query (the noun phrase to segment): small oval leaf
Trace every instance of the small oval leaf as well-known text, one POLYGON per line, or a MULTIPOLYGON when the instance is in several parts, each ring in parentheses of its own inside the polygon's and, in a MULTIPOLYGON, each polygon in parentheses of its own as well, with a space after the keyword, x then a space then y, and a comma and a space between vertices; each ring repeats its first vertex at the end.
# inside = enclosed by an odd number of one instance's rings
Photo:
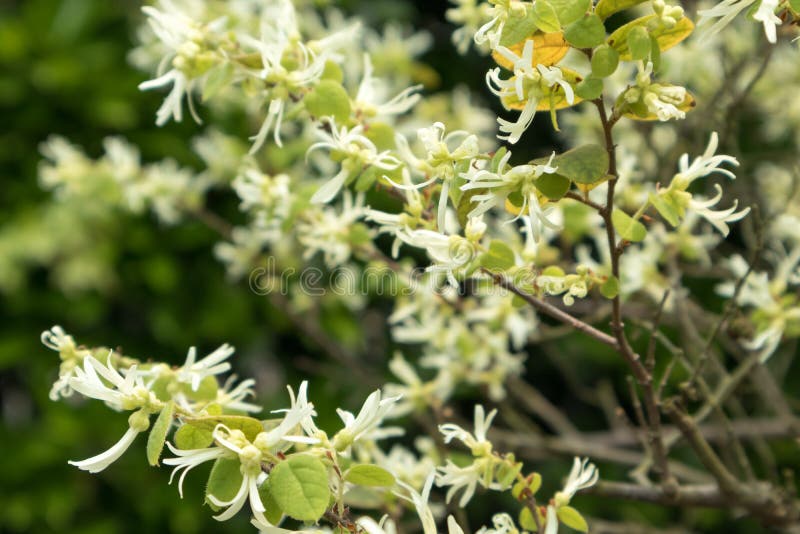
POLYGON ((538 29, 546 33, 561 31, 561 26, 556 12, 551 4, 546 0, 537 0, 533 5, 532 11, 533 19, 538 29))
POLYGON ((506 271, 514 266, 516 262, 513 250, 507 245, 501 241, 497 240, 493 240, 490 244, 487 252, 481 256, 480 261, 481 266, 492 272, 501 273, 506 271))
POLYGON ((615 208, 612 213, 612 221, 618 234, 624 239, 631 242, 640 242, 646 237, 647 231, 642 223, 634 219, 620 209, 615 208))
POLYGON ((576 183, 581 184, 592 184, 600 182, 604 179, 607 173, 609 161, 606 149, 598 145, 592 144, 587 144, 568 151, 555 157, 554 163, 557 167, 557 172, 576 183))
POLYGON ((559 21, 562 26, 568 25, 578 20, 588 11, 591 6, 591 0, 549 0, 557 15, 559 21))
POLYGON ((148 436, 146 450, 148 461, 151 466, 156 466, 164 446, 165 441, 173 420, 174 406, 174 401, 168 401, 163 407, 156 421, 152 427, 148 436))
POLYGON ((210 472, 206 488, 206 501, 212 509, 218 510, 218 507, 213 504, 207 497, 212 494, 218 501, 228 501, 232 500, 240 489, 243 481, 243 476, 240 469, 241 465, 238 458, 219 458, 215 462, 210 472))
POLYGON ((600 18, 604 20, 613 14, 623 10, 628 9, 642 3, 648 0, 599 0, 595 8, 595 12, 600 18))
POLYGON ((597 78, 602 78, 612 75, 617 68, 619 63, 619 55, 617 51, 611 47, 605 44, 596 48, 592 56, 591 61, 592 75, 597 78))
POLYGON ((634 28, 641 27, 647 30, 655 39, 661 52, 665 51, 681 42, 691 34, 694 28, 692 21, 684 16, 671 28, 658 25, 651 28, 651 23, 655 22, 659 15, 653 14, 636 19, 620 27, 609 36, 607 43, 619 52, 621 60, 628 61, 632 60, 632 56, 628 41, 628 35, 634 28))
POLYGON ((557 515, 559 520, 565 525, 580 532, 588 533, 588 525, 586 521, 582 516, 575 508, 568 506, 562 506, 557 509, 557 515))
POLYGON ((242 431, 248 439, 252 441, 259 433, 263 431, 263 427, 260 421, 252 417, 232 415, 221 415, 217 416, 212 416, 184 418, 185 425, 190 425, 196 428, 212 432, 217 426, 221 424, 232 430, 237 429, 242 431))
POLYGON ((330 79, 326 79, 320 81, 315 88, 304 97, 303 102, 308 112, 312 115, 319 118, 331 115, 338 124, 344 123, 349 119, 351 111, 350 99, 346 91, 340 83, 330 79))
POLYGON ((212 431, 198 428, 191 425, 184 425, 178 428, 173 437, 173 440, 177 448, 184 450, 200 449, 209 447, 213 441, 212 431))
POLYGON ((606 37, 606 32, 602 20, 595 14, 587 14, 580 19, 566 27, 564 34, 565 40, 575 47, 583 49, 592 48, 602 43, 606 37))
POLYGON ((275 466, 272 470, 268 479, 269 490, 278 505, 285 514, 300 521, 316 521, 324 514, 329 504, 330 494, 327 469, 323 463, 315 457, 307 454, 295 454, 275 466))
POLYGON ((376 465, 364 464, 359 464, 352 467, 346 472, 344 477, 347 481, 357 485, 375 487, 392 487, 395 483, 395 477, 388 471, 376 465))

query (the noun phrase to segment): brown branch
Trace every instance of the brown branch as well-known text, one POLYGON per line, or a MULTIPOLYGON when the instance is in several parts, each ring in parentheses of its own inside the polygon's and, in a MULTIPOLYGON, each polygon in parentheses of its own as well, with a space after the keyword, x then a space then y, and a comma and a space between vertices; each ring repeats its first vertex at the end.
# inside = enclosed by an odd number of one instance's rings
MULTIPOLYGON (((662 482, 668 487, 674 486, 674 481, 669 471, 669 463, 660 428, 661 418, 659 403, 653 387, 652 374, 642 362, 640 357, 631 347, 625 334, 622 318, 621 300, 618 294, 612 300, 612 314, 611 329, 617 341, 617 350, 627 362, 642 392, 648 423, 648 437, 662 482)), ((617 169, 615 145, 612 132, 616 115, 609 120, 602 97, 594 101, 598 111, 603 130, 604 139, 609 161, 607 172, 609 177, 606 201, 606 205, 599 213, 604 220, 608 245, 611 256, 612 275, 619 279, 620 257, 625 249, 616 240, 616 234, 612 217, 614 206, 614 195, 617 182, 617 169)))
POLYGON ((590 325, 550 304, 519 289, 509 281, 501 274, 494 273, 482 268, 482 272, 487 273, 498 286, 510 291, 524 300, 538 311, 553 318, 571 326, 575 329, 587 334, 596 340, 617 350, 617 342, 614 338, 590 325))

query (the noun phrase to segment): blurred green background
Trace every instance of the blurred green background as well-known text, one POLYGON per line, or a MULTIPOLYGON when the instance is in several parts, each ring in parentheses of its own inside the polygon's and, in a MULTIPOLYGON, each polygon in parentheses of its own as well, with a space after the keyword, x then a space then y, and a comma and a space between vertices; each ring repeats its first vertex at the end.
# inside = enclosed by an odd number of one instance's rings
MULTIPOLYGON (((200 223, 188 221, 175 227, 161 226, 154 218, 94 212, 90 205, 77 219, 65 219, 38 184, 39 144, 54 132, 64 136, 96 156, 106 135, 122 135, 141 148, 144 162, 171 156, 184 165, 200 167, 187 142, 199 129, 191 121, 155 128, 154 114, 164 95, 159 92, 141 93, 135 87, 148 76, 131 68, 126 59, 140 15, 138 3, 95 0, 27 0, 0 4, 0 250, 9 251, 0 274, 0 444, 0 532, 132 533, 137 532, 253 532, 244 515, 220 525, 202 505, 203 467, 190 475, 182 502, 166 471, 147 467, 142 442, 101 475, 90 475, 66 464, 107 449, 126 429, 125 416, 111 416, 101 402, 51 402, 47 395, 58 369, 58 357, 39 343, 39 333, 58 323, 83 344, 122 346, 129 355, 180 363, 192 344, 203 354, 228 341, 238 349, 233 362, 239 375, 257 378, 259 399, 268 406, 284 406, 285 385, 309 378, 311 395, 323 419, 333 421, 335 405, 353 407, 368 392, 366 384, 355 384, 350 374, 327 361, 313 343, 298 336, 277 307, 249 291, 246 282, 230 283, 210 250, 219 237, 200 223), (89 271, 81 261, 83 256, 102 259, 109 272, 89 271)), ((404 21, 435 36, 433 49, 423 58, 439 72, 443 90, 463 81, 482 92, 486 58, 456 56, 443 15, 447 1, 337 2, 377 26, 386 21, 404 21)), ((611 512, 607 502, 583 497, 581 510, 596 515, 669 524, 689 518, 709 532, 760 532, 759 527, 747 521, 730 521, 722 512, 671 510, 646 505, 615 506, 611 512)), ((589 355, 573 379, 607 375, 624 390, 623 369, 616 357, 573 339, 567 347, 555 343, 550 350, 589 355)), ((540 357, 529 362, 529 371, 552 401, 580 413, 579 403, 562 386, 559 371, 540 357)), ((334 314, 340 322, 325 324, 331 336, 345 337, 376 369, 384 369, 382 352, 365 350, 365 329, 381 322, 350 320, 334 314)), ((537 142, 546 147, 555 142, 549 122, 537 121, 537 142)), ((544 470, 545 478, 557 483, 570 462, 568 457, 544 470)), ((211 198, 219 212, 236 217, 236 201, 211 198)), ((476 510, 475 525, 483 521, 496 503, 490 496, 485 511, 476 510)), ((588 410, 580 422, 589 430, 597 414, 588 410)), ((386 332, 369 332, 387 344, 386 332)), ((623 470, 603 472, 622 478, 623 470)))

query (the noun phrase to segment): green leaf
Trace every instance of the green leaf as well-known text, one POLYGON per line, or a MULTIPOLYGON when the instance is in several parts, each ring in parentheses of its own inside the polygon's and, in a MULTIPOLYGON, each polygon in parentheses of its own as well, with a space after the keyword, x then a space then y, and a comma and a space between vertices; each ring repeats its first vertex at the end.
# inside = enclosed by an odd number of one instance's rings
POLYGON ((475 195, 485 193, 486 189, 473 189, 464 191, 457 205, 457 218, 462 228, 466 227, 469 215, 476 206, 476 204, 472 202, 472 199, 475 195))
POLYGON ((177 448, 184 450, 207 448, 213 443, 212 430, 200 429, 190 425, 185 424, 178 428, 173 437, 173 440, 177 448))
POLYGON ((325 64, 321 79, 331 80, 341 84, 343 80, 343 72, 339 65, 335 61, 327 60, 325 64))
POLYGON ((498 273, 504 272, 511 268, 515 265, 515 256, 513 250, 507 245, 501 241, 497 240, 493 240, 490 244, 487 252, 480 257, 480 265, 491 272, 498 273))
POLYGON ((685 16, 678 20, 675 26, 669 28, 657 24, 658 15, 653 14, 636 19, 620 27, 609 36, 607 43, 619 52, 621 60, 629 61, 633 58, 628 42, 628 35, 635 28, 640 27, 646 29, 657 41, 659 50, 663 52, 676 45, 690 35, 694 28, 694 24, 685 16))
POLYGON ((570 180, 564 176, 556 173, 551 174, 544 174, 535 180, 534 185, 541 193, 550 200, 554 201, 563 198, 568 191, 571 185, 570 180))
POLYGON ((180 383, 181 391, 191 400, 197 402, 208 402, 216 400, 219 386, 217 379, 213 376, 207 376, 199 383, 197 391, 193 390, 191 384, 185 383, 180 383))
POLYGON ((351 483, 363 486, 378 487, 389 487, 395 485, 395 477, 388 471, 376 465, 364 464, 359 464, 352 467, 345 473, 344 478, 351 483))
POLYGON ((619 55, 617 51, 608 45, 604 44, 595 49, 591 61, 592 75, 597 78, 602 78, 612 75, 617 68, 619 63, 619 55))
POLYGON ((615 298, 619 293, 619 282, 617 278, 611 275, 600 287, 600 291, 602 295, 606 298, 611 299, 615 298))
MULTIPOLYGON (((530 508, 526 507, 522 508, 519 515, 519 523, 522 528, 527 531, 533 532, 537 532, 537 523, 530 508)), ((543 525, 545 524, 546 520, 541 513, 537 512, 539 516, 539 522, 543 525)))
POLYGON ((537 27, 544 33, 551 33, 561 31, 561 26, 557 15, 552 5, 546 0, 535 0, 532 11, 533 19, 537 27))
POLYGON ((275 466, 272 470, 268 479, 269 490, 278 505, 285 514, 300 521, 316 521, 324 514, 329 504, 330 494, 327 470, 324 464, 316 457, 306 454, 295 454, 275 466))
POLYGON ((591 0, 548 0, 554 9, 561 25, 566 26, 578 20, 588 11, 591 6, 591 0))
POLYGON ((796 14, 800 14, 800 0, 788 0, 788 4, 791 10, 796 14))
POLYGON ((627 34, 627 42, 631 57, 634 60, 645 60, 651 55, 651 37, 646 27, 642 26, 636 26, 627 34))
POLYGON ((148 436, 146 450, 148 461, 151 466, 156 466, 164 446, 168 432, 171 426, 174 409, 174 401, 169 401, 163 407, 155 423, 152 427, 148 436))
POLYGON ((233 64, 229 62, 225 62, 209 71, 203 84, 201 101, 205 102, 211 99, 218 94, 220 90, 230 83, 233 79, 234 72, 234 68, 233 64))
POLYGON ((496 477, 497 481, 503 489, 508 488, 513 483, 523 466, 522 462, 503 462, 497 470, 496 477))
POLYGON ((587 14, 580 19, 566 27, 564 34, 565 39, 572 45, 577 48, 592 48, 602 43, 606 37, 606 32, 602 20, 595 14, 587 14))
POLYGON ((617 232, 624 239, 631 242, 640 242, 646 237, 647 231, 643 224, 629 216, 628 214, 619 209, 615 208, 612 213, 612 221, 617 232))
POLYGON ((576 183, 581 184, 594 184, 602 181, 606 176, 609 162, 608 153, 603 147, 593 144, 588 144, 573 149, 554 157, 554 165, 557 165, 557 172, 576 183))
POLYGON ((380 151, 395 149, 395 131, 393 127, 386 123, 377 121, 369 124, 367 128, 365 128, 364 135, 375 144, 376 148, 380 151))
POLYGON ((604 20, 613 14, 623 10, 628 9, 642 3, 648 0, 599 0, 595 8, 595 12, 600 18, 604 20))
POLYGON ((532 9, 526 5, 525 14, 524 16, 509 18, 504 26, 501 36, 500 45, 508 47, 524 40, 535 32, 537 27, 532 9))
POLYGON ((357 179, 356 179, 354 187, 357 192, 365 192, 371 189, 374 184, 386 171, 374 166, 370 166, 359 174, 357 179))
POLYGON ((649 35, 651 43, 650 48, 650 59, 653 65, 654 72, 658 73, 660 71, 661 63, 661 52, 658 41, 655 36, 649 35))
POLYGON ((594 100, 602 96, 603 88, 603 80, 591 77, 587 77, 575 86, 575 94, 581 98, 587 100, 594 100))
POLYGON ((333 80, 328 79, 326 80, 321 80, 313 90, 306 95, 303 101, 308 112, 312 115, 318 118, 332 116, 338 124, 344 123, 349 119, 351 111, 350 99, 346 91, 341 84, 333 80))
POLYGON ((535 495, 541 487, 542 479, 541 475, 535 472, 528 475, 524 481, 516 483, 512 489, 512 494, 516 499, 521 499, 524 490, 527 489, 531 495, 535 495))
POLYGON ((263 431, 263 427, 260 421, 252 417, 233 415, 219 415, 221 416, 189 417, 183 419, 186 425, 190 425, 196 428, 212 432, 220 424, 224 425, 232 430, 237 429, 243 431, 248 440, 252 441, 259 433, 263 431))
POLYGON ((588 525, 586 521, 576 509, 569 506, 562 506, 557 509, 557 515, 559 520, 565 525, 573 529, 584 533, 588 532, 588 525))
POLYGON ((502 146, 494 154, 490 162, 490 166, 491 172, 495 173, 502 172, 502 169, 499 168, 502 158, 506 155, 507 151, 506 147, 502 146))
POLYGON ((243 480, 243 476, 240 469, 241 464, 238 458, 219 458, 215 462, 211 470, 206 487, 206 501, 214 511, 220 509, 208 499, 208 495, 213 495, 217 500, 224 501, 229 501, 233 499, 241 487, 243 480))
POLYGON ((649 196, 649 201, 656 209, 662 217, 674 227, 677 227, 680 222, 680 218, 681 210, 674 206, 670 198, 660 195, 651 193, 649 196))
POLYGON ((264 515, 270 524, 277 525, 283 517, 283 512, 269 489, 269 485, 266 481, 259 488, 258 492, 265 509, 264 515))

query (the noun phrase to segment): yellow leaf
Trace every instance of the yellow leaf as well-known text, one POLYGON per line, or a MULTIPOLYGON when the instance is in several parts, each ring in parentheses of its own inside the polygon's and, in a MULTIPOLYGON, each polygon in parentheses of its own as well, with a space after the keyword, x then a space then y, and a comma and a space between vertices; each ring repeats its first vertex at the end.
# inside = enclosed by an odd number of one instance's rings
POLYGON ((595 8, 595 12, 600 18, 604 20, 614 13, 630 8, 642 3, 647 0, 599 0, 595 8))
POLYGON ((655 25, 651 29, 651 23, 655 24, 659 16, 654 14, 636 19, 622 26, 613 32, 607 40, 607 43, 619 52, 620 60, 626 61, 630 61, 632 57, 628 44, 628 35, 633 28, 638 27, 645 27, 658 43, 660 51, 663 52, 676 45, 682 41, 690 35, 694 29, 694 25, 691 20, 684 16, 673 27, 669 28, 662 25, 655 25))
MULTIPOLYGON (((524 45, 527 40, 533 40, 534 44, 532 66, 540 65, 551 66, 555 64, 563 58, 569 50, 569 46, 564 39, 562 32, 554 32, 552 33, 537 33, 515 44, 507 47, 518 56, 521 56, 524 45)), ((498 65, 509 70, 513 70, 513 64, 506 58, 494 50, 492 57, 498 65)))

